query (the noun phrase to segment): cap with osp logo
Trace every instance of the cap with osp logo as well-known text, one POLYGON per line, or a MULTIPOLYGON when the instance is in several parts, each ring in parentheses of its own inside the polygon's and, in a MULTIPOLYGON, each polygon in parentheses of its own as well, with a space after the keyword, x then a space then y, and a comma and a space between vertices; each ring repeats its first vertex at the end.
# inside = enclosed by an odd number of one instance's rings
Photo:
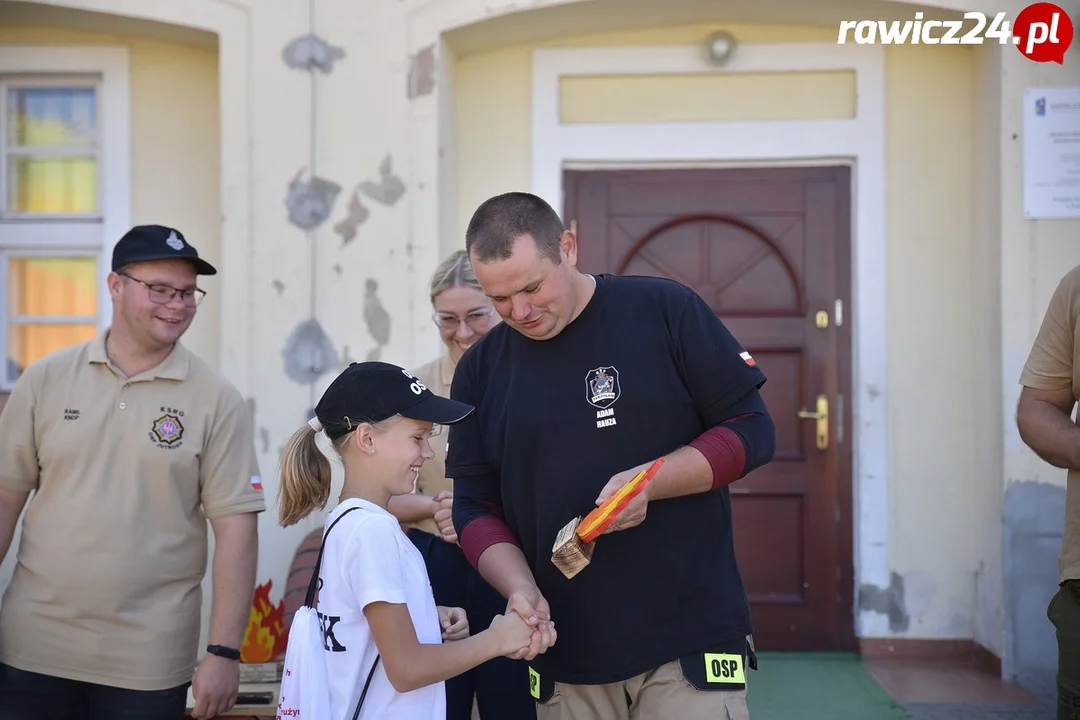
POLYGON ((172 259, 185 259, 193 265, 197 274, 204 275, 214 275, 218 272, 215 267, 199 257, 197 250, 187 242, 183 235, 176 229, 159 225, 141 225, 132 228, 119 240, 113 250, 111 270, 115 271, 130 263, 172 259))
POLYGON ((474 410, 472 406, 434 394, 410 372, 396 365, 377 361, 351 363, 327 388, 315 408, 316 419, 329 437, 336 438, 344 435, 363 422, 378 422, 397 415, 432 423, 447 425, 461 421, 474 410))

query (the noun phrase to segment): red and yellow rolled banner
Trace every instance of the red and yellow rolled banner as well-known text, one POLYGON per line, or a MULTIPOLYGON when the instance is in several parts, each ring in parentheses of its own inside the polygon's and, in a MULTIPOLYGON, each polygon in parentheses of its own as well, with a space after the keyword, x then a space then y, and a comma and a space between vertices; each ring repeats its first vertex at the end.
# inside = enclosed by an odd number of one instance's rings
POLYGON ((640 494, 652 479, 664 462, 664 458, 660 457, 648 468, 638 473, 631 481, 627 483, 614 495, 587 515, 577 528, 577 533, 583 542, 590 542, 594 540, 612 525, 617 517, 633 498, 640 494))

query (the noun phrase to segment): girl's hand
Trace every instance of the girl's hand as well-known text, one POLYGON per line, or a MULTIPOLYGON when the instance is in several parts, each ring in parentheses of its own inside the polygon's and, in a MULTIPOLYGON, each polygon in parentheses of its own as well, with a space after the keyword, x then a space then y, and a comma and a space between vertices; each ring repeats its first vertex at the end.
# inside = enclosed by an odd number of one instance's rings
POLYGON ((454 641, 463 639, 469 636, 469 625, 466 613, 463 608, 451 607, 437 606, 440 622, 442 629, 442 637, 444 641, 454 641))
POLYGON ((535 629, 524 621, 518 613, 512 612, 505 615, 496 615, 492 621, 489 629, 496 635, 500 656, 506 656, 513 655, 524 649, 528 649, 532 641, 535 629))

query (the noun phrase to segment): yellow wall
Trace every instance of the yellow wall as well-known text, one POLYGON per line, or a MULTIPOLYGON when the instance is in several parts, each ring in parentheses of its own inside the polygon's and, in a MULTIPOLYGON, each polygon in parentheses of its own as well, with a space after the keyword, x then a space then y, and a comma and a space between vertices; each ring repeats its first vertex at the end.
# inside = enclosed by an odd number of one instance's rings
MULTIPOLYGON (((890 569, 902 576, 910 626, 898 636, 971 638, 975 609, 975 574, 982 557, 982 518, 972 507, 994 507, 982 497, 992 493, 1000 507, 1000 485, 993 482, 974 483, 975 447, 972 415, 977 393, 969 371, 975 355, 972 333, 972 129, 974 125, 974 58, 970 50, 920 46, 889 48, 886 54, 888 350, 890 485, 889 525, 890 569)), ((538 43, 457 56, 453 81, 457 172, 457 228, 464 228, 474 207, 494 193, 531 186, 530 55, 538 43)), ((720 26, 697 25, 576 37, 544 45, 696 44, 720 26)), ((832 29, 726 25, 743 42, 836 41, 832 29)), ((842 91, 820 96, 813 117, 841 117, 850 98, 842 91)), ((567 93, 578 104, 573 114, 597 114, 587 100, 567 93)))
MULTIPOLYGON (((906 610, 910 616, 909 636, 971 638, 976 567, 979 560, 982 520, 971 511, 979 505, 974 479, 975 438, 972 420, 976 389, 971 378, 975 354, 972 326, 972 210, 974 99, 974 58, 970 48, 960 48, 943 63, 939 47, 901 46, 888 49, 886 72, 888 349, 890 481, 890 566, 904 578, 906 610)), ((994 483, 987 491, 1000 497, 1000 486, 994 483)))
POLYGON ((559 119, 562 124, 587 123, 644 123, 761 121, 772 120, 844 119, 854 117, 856 110, 856 80, 854 71, 815 71, 798 73, 762 72, 703 74, 582 75, 559 78, 559 119))
MULTIPOLYGON (((0 25, 0 44, 126 45, 130 52, 132 135, 131 224, 163 224, 177 227, 208 261, 217 264, 220 256, 220 171, 218 77, 218 50, 159 39, 133 38, 65 28, 0 25)), ((186 345, 213 366, 219 365, 220 276, 200 279, 200 286, 209 292, 184 340, 186 345)))

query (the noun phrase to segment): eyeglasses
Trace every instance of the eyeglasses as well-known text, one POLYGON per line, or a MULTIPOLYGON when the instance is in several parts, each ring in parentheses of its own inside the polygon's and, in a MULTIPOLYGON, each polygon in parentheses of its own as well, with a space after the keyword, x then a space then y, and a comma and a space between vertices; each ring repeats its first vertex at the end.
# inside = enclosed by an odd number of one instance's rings
MULTIPOLYGON (((474 310, 467 314, 464 320, 472 330, 479 333, 487 329, 488 320, 493 308, 488 307, 486 308, 474 310)), ((436 312, 433 316, 434 323, 443 331, 448 332, 457 331, 462 319, 452 314, 436 312)))
POLYGON ((150 300, 156 304, 167 305, 179 294, 184 305, 190 307, 198 306, 206 295, 205 291, 198 288, 185 290, 180 290, 164 285, 150 284, 126 274, 118 273, 123 276, 136 282, 147 288, 150 300))

